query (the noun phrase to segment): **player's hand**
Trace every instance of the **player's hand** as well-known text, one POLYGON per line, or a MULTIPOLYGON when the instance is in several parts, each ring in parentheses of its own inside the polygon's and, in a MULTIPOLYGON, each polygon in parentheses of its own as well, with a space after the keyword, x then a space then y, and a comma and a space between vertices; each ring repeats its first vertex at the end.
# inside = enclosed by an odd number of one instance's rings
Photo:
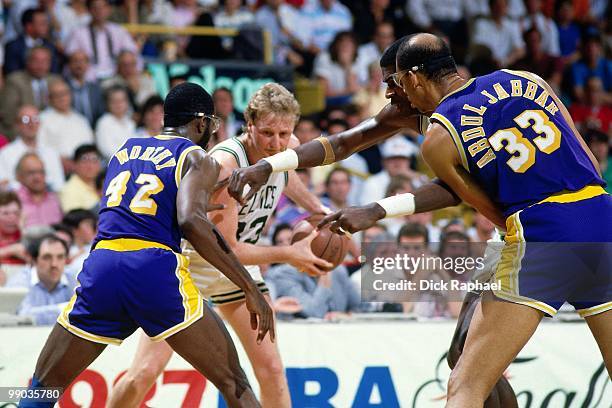
POLYGON ((305 238, 291 245, 291 259, 289 259, 289 263, 300 271, 306 273, 311 276, 320 276, 328 273, 328 272, 333 266, 333 264, 314 255, 310 245, 319 232, 315 228, 313 231, 305 238))
POLYGON ((254 165, 244 168, 240 168, 234 169, 229 180, 228 193, 232 197, 242 205, 246 204, 268 180, 272 172, 272 167, 266 160, 261 160, 254 165), (242 197, 244 189, 247 184, 250 188, 247 193, 246 196, 242 197))
POLYGON ((230 177, 226 177, 225 179, 219 181, 215 184, 211 193, 214 193, 228 185, 230 181, 230 177))
POLYGON ((348 207, 326 216, 318 224, 317 228, 320 229, 329 224, 332 232, 343 235, 347 232, 352 233, 370 228, 386 215, 385 211, 378 203, 372 203, 362 206, 348 207))
POLYGON ((250 314, 251 329, 258 331, 257 336, 257 344, 261 344, 261 343, 269 331, 270 339, 273 343, 275 340, 274 313, 271 307, 268 303, 266 299, 255 285, 250 292, 245 292, 246 299, 245 297, 246 306, 250 314))

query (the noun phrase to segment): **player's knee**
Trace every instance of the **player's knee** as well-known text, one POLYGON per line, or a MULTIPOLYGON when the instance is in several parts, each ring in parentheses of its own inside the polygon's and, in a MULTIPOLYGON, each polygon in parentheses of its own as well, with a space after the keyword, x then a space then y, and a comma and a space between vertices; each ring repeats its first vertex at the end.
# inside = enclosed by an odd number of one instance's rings
POLYGON ((280 358, 275 359, 271 359, 263 364, 258 364, 255 368, 254 366, 255 373, 259 383, 276 383, 284 381, 284 368, 280 358))
POLYGON ((144 364, 137 369, 139 370, 129 370, 122 379, 123 384, 125 388, 134 392, 146 392, 154 383, 163 370, 163 367, 156 364, 144 364))

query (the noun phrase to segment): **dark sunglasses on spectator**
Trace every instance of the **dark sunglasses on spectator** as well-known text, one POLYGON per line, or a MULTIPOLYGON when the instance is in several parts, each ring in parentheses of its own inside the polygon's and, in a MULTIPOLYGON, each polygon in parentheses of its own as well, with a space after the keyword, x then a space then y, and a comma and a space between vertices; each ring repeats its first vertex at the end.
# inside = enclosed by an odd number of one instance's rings
POLYGON ((40 120, 38 116, 33 116, 25 115, 21 117, 21 123, 25 125, 32 124, 36 124, 40 122, 40 120))

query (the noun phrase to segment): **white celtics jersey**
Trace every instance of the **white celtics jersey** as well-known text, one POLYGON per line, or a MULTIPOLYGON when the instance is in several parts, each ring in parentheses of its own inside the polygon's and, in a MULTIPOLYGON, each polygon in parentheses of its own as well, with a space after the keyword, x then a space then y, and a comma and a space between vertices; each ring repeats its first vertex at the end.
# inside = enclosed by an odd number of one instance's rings
MULTIPOLYGON (((273 173, 266 184, 250 199, 248 203, 240 208, 238 215, 238 226, 236 235, 236 239, 240 242, 255 244, 257 243, 264 226, 276 208, 284 188, 287 185, 288 179, 287 171, 282 173, 273 173)), ((232 138, 222 142, 211 149, 210 154, 214 156, 215 151, 224 151, 233 155, 237 162, 239 167, 249 167, 249 163, 245 148, 242 143, 238 138, 232 138)), ((248 192, 248 185, 244 193, 248 192)))
MULTIPOLYGON (((284 173, 273 173, 268 181, 248 203, 239 209, 236 237, 238 241, 252 244, 256 244, 266 223, 276 208, 284 188, 288 181, 288 174, 284 173)), ((190 258, 190 271, 195 284, 207 299, 226 300, 225 295, 239 293, 239 288, 220 272, 199 255, 185 239, 182 244, 183 253, 190 258)), ((209 152, 214 158, 214 151, 224 151, 233 155, 239 167, 248 167, 249 163, 245 148, 237 138, 232 138, 215 145, 209 152)), ((245 265, 246 270, 257 283, 263 281, 258 265, 245 265)))

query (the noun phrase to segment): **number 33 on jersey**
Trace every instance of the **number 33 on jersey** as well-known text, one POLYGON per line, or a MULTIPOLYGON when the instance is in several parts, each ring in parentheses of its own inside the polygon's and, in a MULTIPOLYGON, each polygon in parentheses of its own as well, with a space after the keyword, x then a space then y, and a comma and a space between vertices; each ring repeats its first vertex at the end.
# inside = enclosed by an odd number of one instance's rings
POLYGON ((458 150, 463 166, 501 208, 505 216, 554 194, 566 190, 575 191, 588 184, 604 184, 555 100, 546 89, 542 88, 531 74, 519 71, 501 70, 469 81, 460 88, 443 98, 431 119, 446 128, 458 150))

